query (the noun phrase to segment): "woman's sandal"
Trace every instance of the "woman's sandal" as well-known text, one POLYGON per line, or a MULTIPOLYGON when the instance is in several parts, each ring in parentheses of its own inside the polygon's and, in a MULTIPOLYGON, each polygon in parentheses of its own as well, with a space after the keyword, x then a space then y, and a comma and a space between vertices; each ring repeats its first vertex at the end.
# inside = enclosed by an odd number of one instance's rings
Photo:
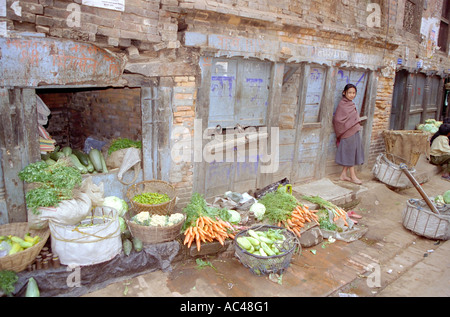
POLYGON ((350 183, 351 182, 355 184, 360 185, 362 184, 362 181, 360 180, 356 180, 350 179, 350 183))
POLYGON ((348 210, 347 215, 352 218, 361 219, 362 217, 362 216, 357 214, 353 211, 351 211, 353 210, 349 211, 348 210))

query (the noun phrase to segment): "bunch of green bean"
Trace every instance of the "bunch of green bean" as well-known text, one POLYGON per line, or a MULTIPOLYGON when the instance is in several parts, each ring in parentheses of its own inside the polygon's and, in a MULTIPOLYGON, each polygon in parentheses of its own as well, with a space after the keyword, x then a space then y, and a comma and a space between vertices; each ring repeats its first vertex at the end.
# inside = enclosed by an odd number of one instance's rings
POLYGON ((145 204, 155 205, 164 203, 170 200, 170 198, 167 194, 163 194, 150 192, 144 192, 133 197, 133 200, 138 203, 145 204))

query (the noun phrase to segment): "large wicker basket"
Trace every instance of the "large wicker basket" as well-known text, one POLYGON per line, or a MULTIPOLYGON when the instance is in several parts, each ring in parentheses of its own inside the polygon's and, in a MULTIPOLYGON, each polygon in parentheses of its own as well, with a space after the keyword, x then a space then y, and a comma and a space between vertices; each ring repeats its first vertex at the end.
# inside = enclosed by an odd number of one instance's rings
POLYGON ((408 167, 415 167, 421 154, 428 155, 430 147, 429 140, 429 133, 421 130, 384 130, 383 134, 386 151, 386 156, 395 164, 399 164, 404 163, 408 165, 408 167))
POLYGON ((446 240, 450 240, 450 205, 436 206, 439 214, 432 212, 424 200, 410 199, 406 203, 406 207, 403 211, 402 216, 402 222, 404 227, 418 235, 420 235, 430 239, 446 240))
POLYGON ((127 193, 127 197, 135 212, 138 213, 142 211, 147 211, 153 214, 158 214, 162 215, 171 214, 174 209, 176 201, 176 191, 174 187, 170 184, 164 181, 160 180, 148 180, 140 182, 129 187, 127 193), (169 196, 170 200, 164 203, 151 205, 149 204, 142 204, 135 201, 133 199, 135 196, 146 192, 150 192, 155 193, 166 194, 169 196))
POLYGON ((48 227, 44 229, 36 230, 29 228, 29 224, 26 222, 21 222, 17 223, 11 223, 0 226, 0 235, 12 235, 22 237, 29 232, 31 236, 39 235, 41 239, 40 242, 33 246, 24 250, 19 252, 12 255, 7 255, 0 258, 0 270, 11 270, 17 272, 25 270, 29 264, 33 263, 36 257, 44 246, 46 242, 50 235, 50 231, 48 227))
MULTIPOLYGON (((379 180, 387 185, 397 188, 402 189, 408 188, 414 186, 399 166, 393 163, 383 154, 379 154, 373 167, 372 170, 373 175, 379 180)), ((414 167, 408 168, 408 169, 411 174, 414 174, 416 171, 414 167)))
POLYGON ((184 223, 184 220, 172 226, 167 227, 151 226, 146 226, 140 225, 131 220, 127 212, 125 217, 127 224, 132 236, 137 238, 144 244, 152 244, 166 242, 175 240, 181 233, 181 229, 184 223))
POLYGON ((280 227, 267 225, 260 226, 256 226, 239 232, 235 237, 235 255, 243 265, 256 275, 260 275, 274 273, 283 273, 289 266, 296 248, 301 250, 301 246, 296 236, 291 232, 280 227), (248 236, 248 229, 263 231, 271 229, 281 229, 283 234, 286 238, 282 245, 276 246, 283 252, 278 255, 268 256, 261 256, 250 253, 246 250, 240 247, 238 243, 236 242, 238 237, 244 236, 248 236))

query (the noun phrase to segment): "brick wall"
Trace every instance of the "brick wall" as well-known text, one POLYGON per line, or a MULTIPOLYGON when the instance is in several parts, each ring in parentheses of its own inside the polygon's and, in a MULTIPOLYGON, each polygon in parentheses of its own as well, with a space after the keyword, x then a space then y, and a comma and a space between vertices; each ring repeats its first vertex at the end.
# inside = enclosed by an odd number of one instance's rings
MULTIPOLYGON (((173 125, 172 130, 177 128, 178 133, 170 138, 172 142, 186 140, 187 149, 190 153, 191 147, 193 145, 194 127, 195 111, 197 86, 195 76, 180 76, 173 78, 174 85, 173 90, 173 125)), ((176 189, 179 200, 177 204, 177 208, 181 208, 189 202, 192 194, 192 186, 194 181, 193 168, 193 162, 186 162, 186 160, 174 160, 172 164, 169 177, 169 180, 176 189)))
POLYGON ((21 12, 12 9, 13 0, 6 0, 8 30, 45 33, 47 36, 93 42, 100 46, 126 48, 133 45, 143 50, 153 49, 153 45, 164 43, 171 45, 177 41, 177 22, 168 11, 161 9, 161 4, 175 2, 166 0, 126 0, 124 12, 79 4, 80 1, 46 0, 25 0, 20 2, 21 12))
POLYGON ((378 82, 377 93, 377 97, 375 103, 375 108, 372 127, 371 143, 369 152, 369 156, 368 160, 369 166, 373 165, 377 156, 385 151, 385 146, 382 132, 389 129, 390 111, 391 111, 393 90, 394 78, 390 77, 384 77, 380 76, 378 82))
POLYGON ((135 140, 141 140, 141 131, 142 127, 141 122, 140 89, 118 88, 117 89, 69 91, 62 93, 46 92, 40 96, 52 112, 47 129, 50 135, 52 135, 61 147, 68 145, 75 148, 83 149, 86 138, 90 136, 100 140, 108 141, 120 137, 135 140))
POLYGON ((68 108, 65 106, 70 103, 71 94, 54 92, 50 93, 49 92, 45 93, 37 93, 43 101, 51 111, 51 114, 48 118, 48 123, 45 127, 48 132, 51 136, 61 147, 70 145, 70 139, 69 132, 70 128, 69 123, 70 121, 68 108))

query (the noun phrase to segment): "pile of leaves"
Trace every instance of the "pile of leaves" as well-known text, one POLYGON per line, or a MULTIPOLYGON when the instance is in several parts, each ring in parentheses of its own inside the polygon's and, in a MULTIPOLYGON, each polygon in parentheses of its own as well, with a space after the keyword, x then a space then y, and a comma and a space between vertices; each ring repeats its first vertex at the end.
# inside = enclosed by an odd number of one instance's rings
POLYGON ((18 175, 21 180, 25 182, 34 184, 34 188, 26 192, 26 201, 27 207, 31 209, 34 214, 38 213, 37 208, 40 207, 56 207, 60 201, 73 198, 73 189, 77 186, 81 184, 82 180, 81 174, 77 169, 73 167, 66 160, 58 160, 54 165, 48 165, 45 161, 40 161, 30 164, 20 171, 18 175))

